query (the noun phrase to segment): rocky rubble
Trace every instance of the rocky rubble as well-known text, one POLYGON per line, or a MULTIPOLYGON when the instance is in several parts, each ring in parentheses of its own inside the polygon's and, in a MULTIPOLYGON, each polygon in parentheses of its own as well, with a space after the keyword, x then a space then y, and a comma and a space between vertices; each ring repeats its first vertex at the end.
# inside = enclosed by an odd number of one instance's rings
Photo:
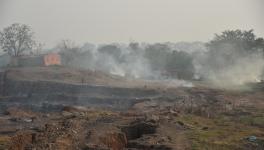
MULTIPOLYGON (((0 117, 0 149, 21 150, 27 149, 38 150, 115 150, 188 150, 195 146, 198 150, 207 148, 208 149, 216 148, 223 149, 248 149, 261 148, 264 131, 261 125, 263 112, 256 108, 261 106, 261 102, 257 107, 248 107, 245 103, 238 105, 233 105, 241 98, 238 93, 216 92, 209 90, 193 88, 191 91, 187 89, 178 89, 175 91, 166 90, 166 95, 160 99, 156 98, 140 100, 136 102, 133 106, 125 110, 120 110, 83 106, 65 106, 60 110, 52 112, 40 112, 21 107, 8 107, 0 117), (258 140, 252 142, 244 139, 252 135, 254 135, 258 140), (255 117, 246 125, 248 116, 255 117), (226 142, 220 140, 227 140, 232 143, 228 146, 226 142), (228 105, 232 105, 229 109, 224 108, 228 105)), ((253 96, 251 95, 242 97, 245 98, 253 96)))
MULTIPOLYGON (((59 149, 63 150, 68 149, 97 149, 95 150, 108 149, 118 150, 125 149, 172 149, 167 146, 162 144, 166 141, 169 142, 170 137, 161 137, 157 131, 160 125, 160 121, 159 116, 142 114, 132 114, 128 115, 123 112, 118 112, 107 110, 88 108, 90 107, 77 107, 65 106, 62 112, 48 114, 36 113, 17 108, 11 108, 7 109, 6 117, 10 118, 14 117, 18 119, 10 121, 14 125, 20 125, 20 130, 7 135, 11 137, 5 144, 6 148, 15 150, 26 149, 46 149, 55 150, 59 149), (24 125, 19 122, 24 118, 34 118, 29 122, 25 121, 24 125)), ((165 115, 170 115, 175 116, 174 112, 168 111, 165 115)), ((163 112, 159 114, 164 114, 163 112)))

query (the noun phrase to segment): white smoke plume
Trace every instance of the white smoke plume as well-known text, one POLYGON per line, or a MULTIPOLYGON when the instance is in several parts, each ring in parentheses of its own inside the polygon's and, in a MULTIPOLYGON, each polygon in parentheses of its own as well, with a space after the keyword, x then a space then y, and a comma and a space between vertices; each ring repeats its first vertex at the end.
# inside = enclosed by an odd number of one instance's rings
POLYGON ((154 50, 150 57, 146 57, 147 46, 150 44, 137 44, 133 46, 124 44, 113 44, 94 46, 83 46, 81 55, 77 56, 71 63, 72 66, 92 70, 99 70, 108 73, 134 79, 143 79, 156 82, 162 81, 172 87, 177 86, 193 87, 192 80, 199 79, 217 87, 226 88, 228 89, 236 87, 243 86, 248 83, 259 82, 262 80, 262 76, 264 65, 263 53, 259 52, 248 52, 244 53, 227 44, 223 46, 221 50, 214 52, 209 51, 203 43, 199 42, 194 43, 164 43, 169 46, 164 49, 164 45, 160 44, 156 46, 151 45, 154 50), (181 51, 186 52, 186 55, 192 57, 193 71, 195 74, 187 81, 177 77, 178 76, 167 76, 166 63, 173 63, 169 65, 175 65, 174 62, 178 61, 175 66, 180 65, 178 72, 185 69, 186 59, 180 60, 181 57, 173 57, 169 61, 165 59, 173 55, 182 55, 179 53, 173 53, 176 51, 181 51), (160 66, 158 70, 154 67, 160 66), (165 51, 160 52, 159 48, 165 51))
MULTIPOLYGON (((154 70, 150 63, 149 59, 145 55, 145 44, 138 44, 134 47, 130 45, 122 44, 113 44, 94 46, 88 46, 87 44, 81 48, 83 52, 75 58, 70 64, 71 66, 76 67, 92 70, 97 70, 112 74, 121 76, 132 79, 142 79, 155 82, 163 81, 167 83, 170 87, 174 87, 185 86, 190 87, 192 86, 191 82, 186 81, 182 80, 179 80, 162 75, 162 70, 154 70)), ((166 53, 168 52, 163 52, 166 53)))
POLYGON ((259 52, 252 53, 250 54, 244 55, 237 53, 232 53, 232 57, 227 58, 222 54, 226 51, 223 51, 212 57, 208 52, 206 53, 200 54, 196 57, 194 61, 196 72, 196 77, 200 77, 204 80, 208 81, 211 84, 217 87, 229 89, 234 89, 243 88, 248 83, 253 83, 260 82, 263 77, 263 72, 264 64, 263 53, 259 52), (232 60, 225 60, 230 59, 232 60))

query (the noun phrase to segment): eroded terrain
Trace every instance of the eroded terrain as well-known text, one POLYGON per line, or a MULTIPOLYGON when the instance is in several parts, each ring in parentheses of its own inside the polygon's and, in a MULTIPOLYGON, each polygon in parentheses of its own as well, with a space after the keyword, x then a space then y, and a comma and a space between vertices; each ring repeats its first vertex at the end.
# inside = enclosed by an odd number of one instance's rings
MULTIPOLYGON (((55 150, 59 149, 106 150, 110 149, 117 150, 129 149, 154 150, 202 150, 206 149, 241 150, 262 150, 264 146, 264 96, 263 89, 260 84, 256 86, 250 91, 230 91, 210 88, 206 86, 184 87, 178 87, 158 86, 151 84, 142 83, 137 86, 128 86, 130 82, 126 82, 111 78, 111 82, 121 82, 113 86, 105 81, 106 77, 99 80, 104 81, 105 85, 101 82, 100 86, 93 87, 94 84, 87 82, 82 84, 82 78, 78 78, 79 74, 74 76, 79 83, 71 84, 76 79, 66 83, 61 81, 57 82, 53 79, 48 81, 44 79, 41 81, 39 74, 44 75, 35 70, 34 78, 17 78, 19 70, 12 70, 17 74, 5 75, 3 87, 8 87, 9 91, 4 91, 0 101, 1 106, 0 127, 0 149, 11 149, 15 150, 26 149, 46 149, 55 150), (16 95, 16 91, 23 87, 16 95), (44 92, 49 88, 52 88, 48 92, 44 92)), ((63 73, 65 77, 65 72, 57 71, 55 77, 59 76, 63 73)), ((73 77, 71 73, 67 73, 68 79, 73 77)), ((51 78, 52 74, 47 76, 51 78)), ((93 77, 91 74, 89 78, 93 77)))

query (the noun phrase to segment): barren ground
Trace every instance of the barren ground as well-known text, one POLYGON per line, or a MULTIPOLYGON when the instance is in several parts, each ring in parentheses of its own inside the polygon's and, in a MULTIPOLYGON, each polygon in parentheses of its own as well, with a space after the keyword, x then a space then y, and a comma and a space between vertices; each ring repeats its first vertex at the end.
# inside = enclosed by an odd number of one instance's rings
MULTIPOLYGON (((31 149, 69 150, 73 149, 92 150, 106 150, 110 149, 117 150, 129 149, 150 150, 207 150, 260 150, 264 149, 264 93, 261 84, 255 87, 250 91, 231 91, 216 89, 201 85, 190 88, 176 87, 167 86, 162 84, 128 80, 115 76, 106 75, 100 72, 86 71, 72 69, 59 67, 45 68, 39 68, 30 68, 10 69, 7 73, 7 78, 15 80, 61 82, 68 84, 86 84, 121 87, 141 90, 151 89, 156 91, 159 96, 147 97, 139 97, 131 95, 131 99, 124 99, 122 103, 115 103, 113 107, 94 107, 90 105, 66 105, 60 100, 63 109, 56 111, 49 111, 48 105, 45 112, 20 105, 12 105, 4 110, 0 117, 0 149, 10 149, 14 150, 31 149), (135 103, 124 110, 115 109, 117 104, 121 108, 127 101, 136 99, 135 103)), ((110 101, 109 95, 101 95, 110 101)), ((0 101, 7 100, 3 96, 0 101)))

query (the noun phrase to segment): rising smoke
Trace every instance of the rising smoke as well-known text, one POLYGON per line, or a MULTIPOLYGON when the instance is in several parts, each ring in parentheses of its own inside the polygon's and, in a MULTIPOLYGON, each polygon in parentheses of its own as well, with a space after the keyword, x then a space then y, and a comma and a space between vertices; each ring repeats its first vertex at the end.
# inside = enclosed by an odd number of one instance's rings
POLYGON ((192 86, 191 80, 203 80, 215 86, 223 88, 232 88, 237 87, 254 82, 260 82, 262 79, 264 65, 264 61, 262 51, 242 51, 229 44, 224 44, 215 51, 209 50, 204 43, 198 42, 190 43, 182 42, 180 43, 169 43, 147 44, 130 43, 129 45, 123 44, 113 44, 94 46, 87 44, 80 48, 78 53, 70 63, 71 66, 85 69, 98 70, 108 73, 134 79, 142 79, 154 81, 159 81, 161 80, 171 85, 180 86, 192 86))
POLYGON ((141 51, 141 47, 137 47, 137 49, 132 49, 131 47, 119 44, 113 44, 109 45, 103 45, 96 47, 91 48, 87 48, 87 46, 81 48, 84 52, 79 56, 81 57, 75 57, 73 61, 69 64, 75 67, 78 67, 86 69, 94 70, 98 70, 112 74, 121 76, 126 77, 137 78, 141 78, 145 79, 149 78, 153 78, 157 77, 157 74, 154 74, 152 70, 150 69, 150 65, 147 60, 144 56, 144 51, 141 51))
POLYGON ((215 63, 210 61, 213 58, 207 58, 211 56, 206 54, 201 57, 197 57, 195 61, 196 75, 199 78, 203 78, 203 79, 208 81, 215 86, 225 88, 238 88, 238 86, 242 86, 248 83, 253 83, 262 81, 263 75, 264 62, 262 53, 254 53, 247 56, 239 56, 235 58, 233 58, 231 63, 229 65, 226 60, 219 55, 216 59, 217 63, 214 65, 219 65, 216 67, 210 64, 215 63))
MULTIPOLYGON (((171 66, 180 68, 184 66, 180 59, 179 60, 171 61, 175 58, 171 56, 177 55, 171 43, 161 44, 146 44, 130 43, 129 45, 123 44, 110 44, 95 46, 91 46, 91 44, 86 44, 79 49, 78 53, 70 53, 70 55, 74 55, 73 60, 69 63, 65 63, 73 67, 92 70, 97 70, 112 74, 121 76, 132 79, 142 79, 154 82, 158 82, 161 81, 166 82, 168 86, 172 87, 185 86, 191 87, 192 83, 177 77, 177 72, 172 72, 176 70, 170 70, 171 66)), ((188 59, 188 65, 192 65, 192 61, 188 59)), ((188 53, 184 53, 183 57, 189 54, 188 53)), ((183 45, 181 45, 178 49, 182 49, 183 45)), ((192 72, 187 76, 192 76, 192 72)))

